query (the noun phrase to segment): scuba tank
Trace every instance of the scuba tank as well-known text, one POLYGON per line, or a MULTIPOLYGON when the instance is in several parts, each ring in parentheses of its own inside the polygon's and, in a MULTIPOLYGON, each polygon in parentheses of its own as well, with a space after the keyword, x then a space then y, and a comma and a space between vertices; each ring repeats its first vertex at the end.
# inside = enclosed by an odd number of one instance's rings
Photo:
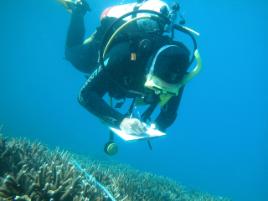
MULTIPOLYGON (((123 16, 134 11, 146 10, 156 12, 165 15, 167 18, 170 11, 169 5, 160 0, 145 0, 141 1, 141 0, 135 3, 131 3, 113 6, 108 8, 103 11, 100 18, 101 20, 102 21, 108 18, 109 19, 113 19, 118 20, 120 17, 122 22, 126 22, 136 17, 139 17, 150 16, 150 14, 141 12, 136 14, 130 15, 124 18, 121 18, 123 16)), ((141 19, 135 22, 136 28, 132 26, 128 26, 127 32, 132 33, 132 34, 136 32, 152 33, 159 32, 164 29, 160 25, 157 21, 147 18, 145 19, 141 19)))
MULTIPOLYGON (((110 7, 104 10, 101 15, 101 20, 102 20, 107 17, 109 17, 117 19, 124 15, 133 11, 140 10, 149 10, 161 13, 165 10, 170 11, 169 5, 160 0, 139 0, 135 3, 131 3, 110 7)), ((141 13, 136 16, 142 16, 147 15, 149 14, 143 13, 141 13)), ((130 16, 122 20, 126 21, 130 19, 132 17, 130 16)))

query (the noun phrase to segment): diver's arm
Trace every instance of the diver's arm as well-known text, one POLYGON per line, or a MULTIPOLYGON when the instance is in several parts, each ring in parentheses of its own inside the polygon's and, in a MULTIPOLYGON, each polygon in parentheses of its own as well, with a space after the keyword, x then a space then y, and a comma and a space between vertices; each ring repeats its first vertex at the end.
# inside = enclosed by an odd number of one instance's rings
POLYGON ((157 128, 162 131, 164 131, 173 124, 177 116, 177 111, 179 107, 181 100, 184 88, 185 87, 182 87, 178 95, 171 98, 166 105, 162 108, 160 113, 156 119, 154 123, 155 123, 157 128))
MULTIPOLYGON (((103 97, 108 90, 109 85, 110 85, 108 76, 107 71, 102 71, 97 74, 92 73, 95 76, 90 76, 90 77, 87 81, 83 87, 81 91, 78 99, 81 105, 82 105, 90 112, 96 116, 110 126, 116 127, 118 128, 120 124, 124 117, 124 115, 117 111, 112 108, 103 98, 103 97)), ((94 71, 97 72, 98 70, 94 71)))

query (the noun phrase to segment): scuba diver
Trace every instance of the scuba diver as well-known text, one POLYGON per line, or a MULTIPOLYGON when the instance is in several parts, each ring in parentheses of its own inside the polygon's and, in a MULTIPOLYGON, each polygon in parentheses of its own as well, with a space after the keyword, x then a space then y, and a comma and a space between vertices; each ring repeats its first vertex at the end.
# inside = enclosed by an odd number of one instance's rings
POLYGON ((92 35, 88 38, 84 39, 85 32, 84 19, 85 14, 91 9, 85 0, 79 0, 74 2, 62 0, 67 8, 71 13, 71 19, 67 36, 65 53, 66 59, 72 63, 76 68, 82 72, 86 73, 88 77, 79 94, 78 100, 89 112, 93 114, 110 127, 117 128, 133 135, 139 135, 145 132, 148 125, 154 125, 155 128, 163 132, 172 125, 176 118, 185 84, 190 80, 199 72, 201 65, 200 59, 194 37, 194 31, 181 25, 175 24, 175 20, 179 12, 179 4, 175 3, 171 7, 161 0, 138 0, 138 2, 119 5, 105 9, 101 15, 100 20, 100 25, 92 35), (183 32, 192 38, 194 43, 194 53, 192 54, 184 44, 173 39, 175 30, 183 32), (126 99, 133 99, 126 114, 122 114, 118 109, 126 99), (135 116, 133 112, 138 105, 145 105, 146 109, 139 117, 135 116), (110 104, 105 99, 106 93, 112 98, 118 100, 117 105, 110 104), (190 72, 187 71, 196 58, 198 65, 190 72), (152 120, 152 115, 156 108, 160 108, 160 111, 156 118, 152 120))

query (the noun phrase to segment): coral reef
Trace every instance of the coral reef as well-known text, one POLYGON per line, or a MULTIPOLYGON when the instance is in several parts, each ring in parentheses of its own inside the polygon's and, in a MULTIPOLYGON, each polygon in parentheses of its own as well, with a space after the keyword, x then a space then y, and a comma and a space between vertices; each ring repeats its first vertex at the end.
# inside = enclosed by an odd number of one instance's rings
POLYGON ((227 201, 227 199, 219 197, 213 197, 206 194, 194 192, 190 192, 180 185, 169 179, 148 173, 143 173, 125 165, 107 163, 83 158, 58 149, 52 151, 39 143, 34 143, 24 139, 7 139, 0 134, 0 201, 81 201, 104 201, 108 200, 129 201, 227 201))

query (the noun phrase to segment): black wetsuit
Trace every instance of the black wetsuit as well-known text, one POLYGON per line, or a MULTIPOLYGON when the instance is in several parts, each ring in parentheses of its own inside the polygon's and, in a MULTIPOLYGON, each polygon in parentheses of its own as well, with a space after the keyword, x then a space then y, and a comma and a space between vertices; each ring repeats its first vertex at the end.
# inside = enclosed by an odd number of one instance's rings
MULTIPOLYGON (((162 46, 168 44, 175 44, 167 37, 150 34, 145 36, 151 43, 150 49, 145 51, 138 45, 140 41, 144 39, 143 37, 136 37, 131 40, 120 40, 114 44, 107 54, 109 59, 107 65, 104 70, 98 63, 98 52, 103 35, 106 29, 112 20, 110 19, 103 20, 95 33, 91 42, 83 45, 85 29, 83 16, 73 12, 68 33, 66 45, 66 59, 70 61, 76 68, 83 72, 91 74, 82 88, 78 99, 81 104, 89 111, 108 124, 112 126, 118 127, 125 116, 109 105, 102 97, 107 93, 117 99, 132 98, 136 97, 143 98, 144 102, 148 104, 149 107, 154 108, 159 101, 159 97, 152 91, 144 87, 145 80, 152 55, 162 46), (130 60, 130 56, 134 49, 137 56, 135 60, 130 60)), ((153 121, 159 129, 163 131, 173 123, 177 115, 177 110, 182 96, 183 88, 181 88, 179 95, 171 98, 165 106, 161 108, 161 111, 157 118, 153 121)), ((180 43, 176 44, 181 47, 181 55, 184 65, 188 65, 189 51, 180 43)))

